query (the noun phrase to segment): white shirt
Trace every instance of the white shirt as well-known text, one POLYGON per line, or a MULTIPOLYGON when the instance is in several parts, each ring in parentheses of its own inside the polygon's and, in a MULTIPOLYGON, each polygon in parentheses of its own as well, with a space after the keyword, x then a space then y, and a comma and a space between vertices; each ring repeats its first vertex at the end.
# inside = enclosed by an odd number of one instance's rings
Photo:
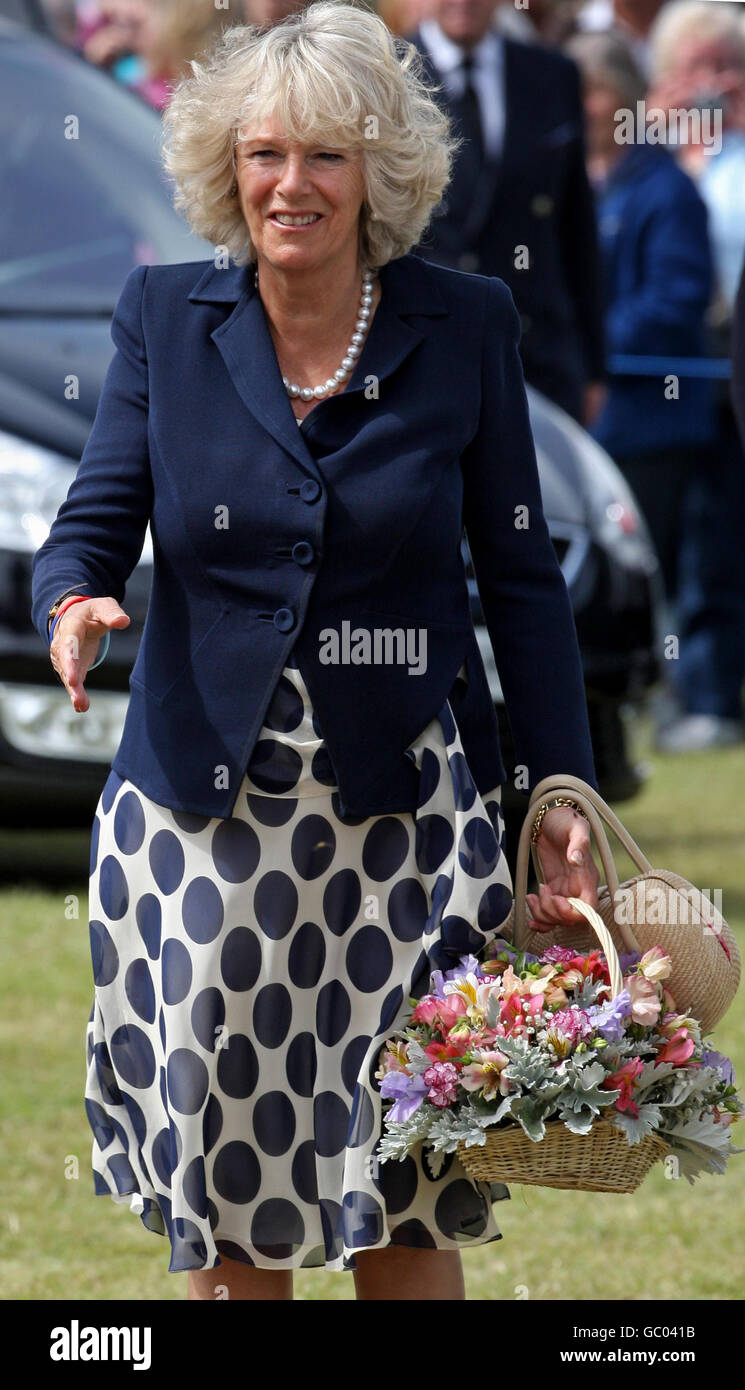
MULTIPOLYGON (((498 158, 502 150, 505 126, 504 55, 502 36, 492 26, 473 50, 472 83, 477 96, 481 117, 485 149, 492 158, 498 158)), ((464 56, 464 50, 449 38, 433 18, 421 19, 418 27, 423 41, 428 50, 449 94, 456 99, 462 95, 464 84, 464 73, 458 70, 464 56)))

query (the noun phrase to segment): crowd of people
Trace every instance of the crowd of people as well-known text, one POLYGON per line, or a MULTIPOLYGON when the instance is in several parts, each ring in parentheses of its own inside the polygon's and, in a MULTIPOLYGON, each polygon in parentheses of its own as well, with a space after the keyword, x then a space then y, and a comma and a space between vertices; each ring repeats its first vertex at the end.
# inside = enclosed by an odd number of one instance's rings
MULTIPOLYGON (((655 746, 669 753, 742 742, 745 669, 745 455, 728 377, 733 318, 745 262, 745 5, 707 0, 531 0, 527 7, 504 0, 378 0, 376 8, 392 30, 414 41, 464 140, 447 195, 417 253, 455 268, 504 278, 514 296, 522 321, 521 351, 526 379, 587 427, 617 462, 636 495, 659 555, 669 616, 667 631, 677 635, 656 709, 655 746), (650 137, 649 118, 662 111, 662 136, 650 137), (681 127, 677 112, 697 116, 681 127), (629 113, 621 140, 619 113, 629 113)), ((146 0, 44 0, 57 35, 161 112, 167 106, 173 84, 230 23, 274 24, 308 0, 146 0)))

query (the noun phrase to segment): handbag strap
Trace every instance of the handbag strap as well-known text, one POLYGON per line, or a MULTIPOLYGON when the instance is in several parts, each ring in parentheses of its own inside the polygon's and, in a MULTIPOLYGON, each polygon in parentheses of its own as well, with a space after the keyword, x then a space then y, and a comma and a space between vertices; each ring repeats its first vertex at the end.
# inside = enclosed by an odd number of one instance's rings
MULTIPOLYGON (((618 901, 619 879, 603 822, 607 819, 632 858, 644 872, 650 872, 652 867, 640 849, 600 796, 585 782, 569 775, 557 774, 543 779, 533 790, 528 810, 521 829, 517 854, 514 902, 516 940, 525 932, 527 921, 527 907, 525 899, 527 879, 528 856, 531 851, 539 883, 545 881, 536 846, 531 843, 532 827, 539 803, 551 792, 555 795, 570 795, 582 809, 586 816, 600 854, 611 902, 615 905, 618 901)), ((629 925, 620 920, 617 925, 624 944, 629 951, 639 951, 639 945, 629 925)))
POLYGON ((537 798, 545 800, 549 791, 555 794, 571 793, 574 799, 578 801, 590 802, 602 819, 615 834, 632 860, 643 873, 653 872, 653 866, 626 828, 608 804, 591 785, 570 774, 551 774, 538 783, 531 794, 531 802, 537 798))

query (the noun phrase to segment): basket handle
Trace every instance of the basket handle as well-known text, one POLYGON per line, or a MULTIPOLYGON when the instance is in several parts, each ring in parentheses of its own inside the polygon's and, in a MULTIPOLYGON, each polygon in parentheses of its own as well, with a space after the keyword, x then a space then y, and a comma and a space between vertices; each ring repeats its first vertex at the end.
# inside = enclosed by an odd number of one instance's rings
POLYGON ((612 997, 616 997, 621 991, 623 987, 623 978, 618 955, 610 932, 596 910, 587 902, 579 898, 571 897, 567 900, 586 917, 599 939, 606 957, 609 969, 612 997))
MULTIPOLYGON (((545 881, 536 847, 530 840, 532 826, 539 803, 549 794, 569 794, 582 807, 596 841, 605 873, 607 886, 611 901, 615 905, 619 888, 619 879, 603 822, 607 820, 639 868, 649 873, 652 866, 612 811, 594 789, 580 779, 566 774, 556 774, 545 778, 533 789, 529 806, 520 833, 516 864, 514 902, 516 940, 526 931, 527 909, 525 898, 527 879, 528 855, 531 851, 539 883, 545 881)), ((628 951, 639 951, 639 945, 629 924, 619 921, 617 927, 628 951)))

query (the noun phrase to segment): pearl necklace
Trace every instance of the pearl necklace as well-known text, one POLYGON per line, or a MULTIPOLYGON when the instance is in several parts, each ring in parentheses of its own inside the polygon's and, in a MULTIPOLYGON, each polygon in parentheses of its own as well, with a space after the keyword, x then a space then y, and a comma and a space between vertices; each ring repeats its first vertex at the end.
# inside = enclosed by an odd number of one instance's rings
MULTIPOLYGON (((291 383, 285 375, 282 379, 288 396, 306 401, 323 398, 337 389, 340 384, 344 382, 353 370, 370 326, 371 308, 373 296, 373 271, 366 267, 363 272, 360 304, 354 332, 349 345, 339 367, 327 381, 312 388, 308 387, 302 388, 296 383, 291 383)), ((254 286, 258 289, 258 269, 255 270, 254 286)), ((302 417, 295 417, 299 426, 303 423, 302 417)))

